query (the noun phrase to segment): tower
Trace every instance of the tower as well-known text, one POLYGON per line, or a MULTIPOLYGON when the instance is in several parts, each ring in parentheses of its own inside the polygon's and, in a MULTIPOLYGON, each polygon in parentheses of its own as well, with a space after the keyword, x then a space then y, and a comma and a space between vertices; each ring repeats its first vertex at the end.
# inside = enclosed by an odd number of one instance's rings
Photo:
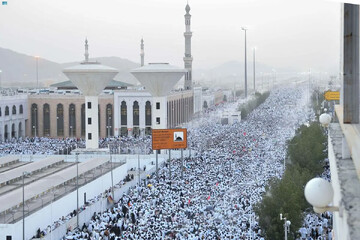
POLYGON ((111 80, 116 76, 118 72, 116 69, 102 65, 98 62, 90 62, 88 58, 89 57, 88 48, 88 42, 86 38, 85 43, 85 61, 75 66, 69 67, 64 69, 63 72, 70 80, 82 93, 85 97, 85 114, 86 124, 85 128, 86 132, 86 150, 91 150, 89 149, 95 150, 99 148, 99 128, 98 121, 99 123, 98 110, 98 96, 111 80))
POLYGON ((141 66, 144 66, 144 42, 142 37, 141 41, 141 45, 139 46, 141 46, 141 50, 140 54, 141 58, 141 66))
POLYGON ((87 37, 85 40, 85 55, 84 53, 85 58, 85 62, 88 62, 89 60, 88 44, 88 42, 87 37))
POLYGON ((185 10, 186 10, 186 14, 184 15, 185 19, 185 26, 186 26, 184 34, 185 40, 185 55, 183 59, 184 61, 184 68, 188 71, 185 75, 184 88, 186 90, 188 90, 192 88, 192 63, 193 59, 191 53, 191 41, 192 33, 190 29, 191 19, 190 11, 190 7, 187 3, 185 10))

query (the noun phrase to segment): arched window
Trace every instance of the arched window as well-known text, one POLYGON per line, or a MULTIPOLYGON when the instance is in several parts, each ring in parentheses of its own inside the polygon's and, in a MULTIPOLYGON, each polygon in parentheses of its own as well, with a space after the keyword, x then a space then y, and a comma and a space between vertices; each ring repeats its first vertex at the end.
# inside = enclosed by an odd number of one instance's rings
POLYGON ((15 124, 12 124, 11 131, 11 138, 15 138, 16 137, 16 133, 15 124))
POLYGON ((113 113, 112 104, 107 104, 106 107, 106 115, 107 125, 106 123, 107 129, 106 129, 107 131, 107 137, 109 137, 113 135, 113 113))
POLYGON ((35 103, 31 105, 31 130, 32 134, 31 135, 35 137, 38 136, 38 108, 37 103, 36 105, 35 103))
POLYGON ((64 136, 64 109, 62 104, 58 104, 57 107, 57 136, 64 136))
POLYGON ((139 105, 137 101, 134 101, 133 106, 133 126, 139 126, 139 105))
POLYGON ((0 118, 2 115, 2 109, 0 107, 0 118))
POLYGON ((209 107, 208 106, 207 101, 204 101, 203 105, 203 109, 204 107, 205 109, 209 107))
POLYGON ((69 107, 69 136, 72 137, 76 136, 76 111, 75 106, 74 104, 70 104, 69 107))
POLYGON ((125 101, 122 101, 121 104, 121 130, 120 135, 122 136, 126 136, 128 135, 127 122, 127 105, 125 101))
POLYGON ((19 114, 23 114, 23 105, 20 105, 19 108, 19 114))
POLYGON ((5 116, 9 116, 9 107, 7 105, 5 108, 5 116))
POLYGON ((9 135, 8 132, 8 125, 5 125, 4 134, 4 139, 7 140, 9 135))
POLYGON ((145 125, 147 126, 151 126, 151 105, 150 101, 147 101, 145 105, 145 125))
POLYGON ((46 136, 50 136, 50 108, 49 103, 48 105, 47 103, 43 105, 43 135, 46 136))
POLYGON ((22 135, 22 123, 20 122, 18 126, 18 137, 22 137, 23 133, 22 135))
POLYGON ((85 117, 86 119, 85 108, 85 104, 82 104, 81 107, 81 136, 85 136, 86 128, 86 124, 85 117))
POLYGON ((121 106, 121 124, 122 126, 126 126, 127 124, 127 105, 125 101, 122 101, 121 106))
POLYGON ((12 115, 16 115, 16 107, 17 106, 13 105, 12 110, 12 115))

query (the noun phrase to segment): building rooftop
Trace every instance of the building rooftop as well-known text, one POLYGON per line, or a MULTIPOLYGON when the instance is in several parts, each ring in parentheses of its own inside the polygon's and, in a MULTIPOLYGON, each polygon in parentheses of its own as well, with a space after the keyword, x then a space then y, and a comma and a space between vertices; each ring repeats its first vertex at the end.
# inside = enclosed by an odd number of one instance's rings
MULTIPOLYGON (((109 84, 107 85, 105 89, 122 89, 133 86, 132 84, 127 83, 119 81, 111 80, 109 84)), ((61 82, 53 84, 50 87, 61 89, 77 89, 77 87, 70 81, 63 81, 65 82, 61 82)))

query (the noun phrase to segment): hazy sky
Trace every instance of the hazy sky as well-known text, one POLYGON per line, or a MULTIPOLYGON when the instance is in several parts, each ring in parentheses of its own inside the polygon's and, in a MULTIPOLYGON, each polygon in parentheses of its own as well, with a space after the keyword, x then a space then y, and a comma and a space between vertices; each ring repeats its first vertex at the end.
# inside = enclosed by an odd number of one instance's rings
MULTIPOLYGON (((186 0, 41 0, 8 0, 8 6, 0 6, 0 47, 7 48, 30 55, 37 55, 56 62, 78 61, 83 59, 84 46, 84 37, 88 37, 90 48, 90 57, 117 56, 139 62, 139 51, 140 39, 144 36, 145 46, 145 62, 169 62, 174 65, 183 66, 184 44, 184 19, 186 0)), ((304 69, 312 68, 325 71, 336 70, 339 59, 340 3, 318 0, 190 0, 193 36, 192 41, 193 68, 209 68, 231 60, 244 61, 244 33, 240 26, 248 26, 248 49, 257 46, 257 61, 276 67, 296 67, 304 69)))

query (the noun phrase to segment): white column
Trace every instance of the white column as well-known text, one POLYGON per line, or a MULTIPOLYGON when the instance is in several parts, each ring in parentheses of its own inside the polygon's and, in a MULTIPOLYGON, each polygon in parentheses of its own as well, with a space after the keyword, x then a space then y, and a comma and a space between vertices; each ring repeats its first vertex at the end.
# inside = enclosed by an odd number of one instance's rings
POLYGON ((86 126, 86 148, 89 149, 98 149, 99 134, 99 130, 98 121, 99 121, 98 116, 98 96, 86 96, 85 99, 85 105, 86 111, 85 109, 86 120, 85 118, 86 126), (89 124, 88 119, 91 118, 91 124, 89 124), (91 108, 89 108, 89 103, 91 104, 91 108), (89 135, 91 135, 91 139, 89 139, 89 135))
POLYGON ((167 129, 167 101, 166 97, 153 97, 152 108, 152 128, 155 129, 167 129), (157 107, 157 103, 160 103, 160 109, 156 109, 157 107), (158 117, 160 121, 160 124, 158 124, 157 119, 158 117))

